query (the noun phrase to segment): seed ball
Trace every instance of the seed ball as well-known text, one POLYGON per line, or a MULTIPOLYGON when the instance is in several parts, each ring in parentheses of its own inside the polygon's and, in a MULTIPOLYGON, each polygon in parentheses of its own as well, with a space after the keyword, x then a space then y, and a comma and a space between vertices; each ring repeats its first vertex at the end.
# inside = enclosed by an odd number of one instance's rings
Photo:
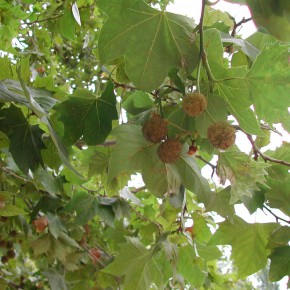
POLYGON ((235 134, 235 130, 231 125, 226 122, 220 121, 209 126, 207 133, 207 136, 209 140, 213 146, 219 149, 225 150, 235 143, 235 138, 236 138, 235 134))
POLYGON ((196 93, 187 94, 183 99, 182 103, 182 107, 185 113, 190 116, 193 117, 199 116, 200 115, 204 112, 207 107, 207 100, 205 96, 203 94, 195 92, 196 93))
POLYGON ((160 115, 153 113, 150 119, 143 125, 142 130, 143 136, 149 141, 153 143, 157 143, 165 139, 167 135, 168 130, 167 126, 168 122, 160 117, 160 115))
POLYGON ((3 265, 4 264, 8 262, 9 258, 5 255, 1 257, 1 261, 3 265))
POLYGON ((15 254, 16 255, 14 250, 11 249, 7 251, 7 254, 8 258, 13 259, 11 258, 15 258, 15 254))
POLYGON ((160 144, 157 150, 157 153, 159 157, 163 162, 168 163, 173 163, 178 160, 181 154, 182 146, 182 144, 176 139, 169 139, 164 142, 160 144))

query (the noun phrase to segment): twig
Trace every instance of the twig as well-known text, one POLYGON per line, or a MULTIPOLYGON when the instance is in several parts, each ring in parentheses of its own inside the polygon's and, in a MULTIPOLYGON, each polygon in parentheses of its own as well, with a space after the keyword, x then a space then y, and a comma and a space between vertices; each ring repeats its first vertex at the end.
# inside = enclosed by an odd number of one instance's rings
POLYGON ((130 189, 131 193, 135 194, 146 189, 146 186, 141 186, 143 187, 136 188, 132 190, 131 191, 130 189))
POLYGON ((9 169, 5 167, 1 167, 0 169, 4 172, 11 176, 12 176, 25 182, 26 183, 33 183, 33 181, 19 175, 15 173, 9 169))
POLYGON ((146 221, 153 224, 157 226, 159 233, 160 234, 162 233, 162 229, 163 229, 162 225, 157 222, 152 220, 148 218, 142 214, 132 206, 129 203, 128 205, 136 214, 138 218, 144 221, 146 221))
POLYGON ((233 31, 232 29, 231 37, 232 35, 233 37, 237 34, 236 33, 237 28, 243 24, 248 22, 252 20, 252 18, 244 18, 240 21, 237 23, 236 23, 234 18, 233 17, 229 17, 234 21, 233 31))
POLYGON ((276 159, 266 155, 262 152, 261 151, 255 143, 252 136, 251 135, 244 132, 246 135, 252 146, 254 153, 255 154, 259 154, 264 160, 265 161, 269 161, 275 163, 282 164, 280 165, 290 166, 290 162, 288 162, 281 160, 276 159))
POLYGON ((211 163, 205 159, 201 156, 199 155, 195 155, 196 158, 199 159, 208 165, 212 168, 212 172, 211 177, 212 178, 214 174, 217 167, 217 166, 211 163))
POLYGON ((290 220, 287 220, 278 216, 270 210, 267 206, 263 205, 263 208, 269 212, 269 213, 275 217, 277 222, 279 221, 277 220, 280 220, 289 224, 290 224, 290 220))
MULTIPOLYGON (((260 127, 260 128, 264 130, 268 130, 273 132, 281 136, 283 136, 282 133, 281 133, 277 130, 275 128, 271 128, 269 125, 265 124, 261 124, 260 127)), ((240 130, 243 131, 241 127, 238 125, 232 125, 232 128, 233 126, 236 130, 240 130)))
POLYGON ((26 25, 32 25, 34 24, 43 22, 49 20, 55 19, 60 17, 64 15, 62 14, 58 14, 60 15, 57 15, 46 18, 40 20, 36 20, 32 22, 25 22, 26 25))

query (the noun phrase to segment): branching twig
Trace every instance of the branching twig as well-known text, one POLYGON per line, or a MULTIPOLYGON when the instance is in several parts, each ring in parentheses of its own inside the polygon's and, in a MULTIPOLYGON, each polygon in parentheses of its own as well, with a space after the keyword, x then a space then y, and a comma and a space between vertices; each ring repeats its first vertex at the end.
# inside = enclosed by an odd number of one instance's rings
POLYGON ((263 208, 269 212, 269 213, 275 217, 277 222, 279 221, 277 220, 280 220, 289 224, 290 224, 290 220, 287 220, 278 216, 270 210, 267 206, 263 205, 263 208))
POLYGON ((281 160, 276 159, 266 155, 262 152, 261 151, 255 143, 253 139, 252 135, 245 133, 252 146, 254 153, 259 155, 265 160, 263 161, 268 161, 276 163, 287 166, 290 166, 290 162, 288 162, 281 160))
POLYGON ((237 23, 236 23, 234 18, 230 17, 234 22, 233 31, 232 29, 231 36, 233 36, 233 38, 236 34, 236 32, 237 28, 243 24, 244 24, 252 20, 252 18, 244 18, 240 21, 237 23))
POLYGON ((199 159, 208 165, 212 168, 212 172, 211 177, 212 178, 214 174, 217 167, 217 166, 211 163, 205 159, 201 156, 199 155, 195 155, 196 158, 199 159))

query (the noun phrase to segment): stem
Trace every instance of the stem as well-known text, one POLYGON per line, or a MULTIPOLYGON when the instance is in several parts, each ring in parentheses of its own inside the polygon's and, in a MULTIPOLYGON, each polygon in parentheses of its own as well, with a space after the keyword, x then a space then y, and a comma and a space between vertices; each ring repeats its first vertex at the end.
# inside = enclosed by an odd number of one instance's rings
POLYGON ((275 163, 277 163, 282 165, 289 166, 290 168, 290 162, 288 162, 281 160, 276 159, 266 155, 262 152, 261 151, 255 143, 253 139, 252 135, 248 134, 244 132, 246 135, 252 146, 254 153, 255 154, 259 154, 264 160, 265 161, 269 161, 275 163))
POLYGON ((198 63, 197 76, 197 91, 200 92, 200 81, 201 65, 203 60, 203 56, 205 52, 204 47, 203 30, 203 24, 204 14, 205 10, 206 0, 202 0, 202 5, 200 18, 199 27, 200 45, 199 59, 198 63))
POLYGON ((276 218, 276 219, 278 223, 278 220, 280 220, 289 224, 290 224, 290 221, 286 220, 285 219, 278 216, 274 213, 266 206, 264 204, 263 208, 266 210, 272 215, 276 218))

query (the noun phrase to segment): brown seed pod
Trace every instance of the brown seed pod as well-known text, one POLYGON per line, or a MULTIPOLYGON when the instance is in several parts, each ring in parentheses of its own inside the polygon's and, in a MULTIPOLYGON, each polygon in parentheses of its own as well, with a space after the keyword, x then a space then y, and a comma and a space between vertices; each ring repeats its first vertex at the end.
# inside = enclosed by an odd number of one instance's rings
POLYGON ((236 138, 235 134, 235 130, 231 125, 226 122, 220 121, 209 126, 207 133, 207 136, 212 145, 217 148, 225 150, 235 143, 235 138, 236 138))
POLYGON ((183 99, 182 103, 182 107, 185 113, 190 116, 193 117, 199 116, 200 115, 204 112, 207 107, 207 101, 206 97, 202 94, 197 92, 189 94, 187 94, 183 99))
POLYGON ((159 157, 163 162, 168 163, 173 163, 178 160, 181 154, 182 146, 182 144, 176 139, 169 139, 159 145, 157 152, 159 157))
POLYGON ((11 258, 15 258, 16 255, 14 250, 12 249, 11 249, 7 251, 7 254, 8 258, 13 259, 11 258))
POLYGON ((1 257, 1 261, 3 265, 4 264, 8 262, 9 258, 5 255, 1 257))
POLYGON ((168 122, 160 117, 157 113, 153 113, 150 119, 143 125, 142 130, 143 136, 149 141, 153 143, 157 143, 165 139, 167 135, 168 130, 167 126, 168 122))

